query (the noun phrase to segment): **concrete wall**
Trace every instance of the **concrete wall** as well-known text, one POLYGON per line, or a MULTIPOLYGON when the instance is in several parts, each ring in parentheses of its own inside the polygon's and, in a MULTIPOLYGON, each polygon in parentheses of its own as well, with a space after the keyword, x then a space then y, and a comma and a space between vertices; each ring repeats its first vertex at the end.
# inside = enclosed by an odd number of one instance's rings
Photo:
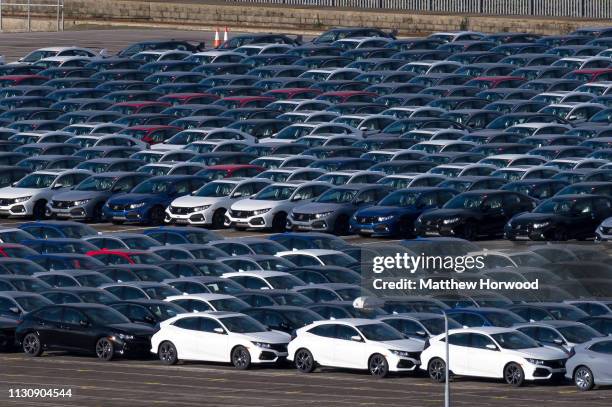
MULTIPOLYGON (((602 25, 602 21, 508 17, 477 15, 456 15, 418 14, 407 12, 360 11, 349 9, 338 9, 277 7, 256 5, 199 4, 190 2, 178 3, 153 2, 130 0, 66 0, 65 19, 66 29, 74 25, 89 24, 145 26, 191 29, 207 29, 226 26, 235 31, 255 31, 301 33, 316 33, 331 27, 340 26, 373 26, 385 29, 399 29, 400 35, 425 34, 433 31, 450 30, 472 30, 488 32, 509 31, 525 31, 543 34, 553 34, 566 33, 580 27, 592 25, 602 25)), ((2 12, 6 16, 24 13, 21 10, 4 7, 2 12)), ((55 21, 55 9, 50 13, 49 20, 55 21)), ((34 10, 33 15, 43 17, 43 12, 34 10)), ((49 26, 40 22, 35 28, 49 26)))

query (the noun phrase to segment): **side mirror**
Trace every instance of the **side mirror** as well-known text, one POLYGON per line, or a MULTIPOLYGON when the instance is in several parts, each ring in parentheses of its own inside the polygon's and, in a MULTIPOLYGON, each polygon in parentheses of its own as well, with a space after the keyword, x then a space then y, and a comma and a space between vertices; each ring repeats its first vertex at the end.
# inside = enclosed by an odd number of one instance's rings
POLYGON ((491 350, 496 350, 494 351, 498 350, 497 346, 496 346, 493 344, 487 344, 486 347, 486 349, 491 350))
POLYGON ((416 335, 423 337, 427 336, 426 332, 421 330, 420 331, 416 331, 416 335))
POLYGON ((80 326, 85 327, 89 326, 89 321, 85 320, 81 320, 79 323, 80 326))
POLYGON ((20 312, 19 308, 15 307, 10 307, 9 309, 12 313, 16 314, 20 314, 20 312))
POLYGON ((564 345, 564 341, 561 339, 557 338, 553 340, 553 343, 559 345, 564 345))
POLYGON ((218 328, 214 328, 214 332, 218 334, 225 334, 225 330, 223 328, 217 327, 218 328))
POLYGON ((59 189, 65 187, 61 184, 55 184, 50 188, 53 189, 59 189))
POLYGON ((351 336, 350 340, 352 341, 359 342, 363 342, 362 337, 358 335, 353 335, 355 336, 351 336))
POLYGON ((155 324, 156 322, 154 318, 150 316, 145 316, 144 318, 144 322, 151 323, 151 324, 155 324))

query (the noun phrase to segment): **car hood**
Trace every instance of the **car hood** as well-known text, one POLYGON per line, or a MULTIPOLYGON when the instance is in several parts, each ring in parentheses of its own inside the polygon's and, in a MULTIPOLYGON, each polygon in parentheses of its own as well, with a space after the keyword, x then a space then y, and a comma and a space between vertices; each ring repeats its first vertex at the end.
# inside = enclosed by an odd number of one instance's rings
POLYGON ((272 331, 258 332, 252 333, 234 334, 252 342, 253 341, 271 343, 288 343, 291 338, 289 334, 283 332, 272 330, 272 331))
POLYGON ((298 213, 310 214, 314 214, 327 212, 331 212, 352 207, 351 203, 347 204, 323 203, 312 202, 300 205, 293 210, 298 213))
POLYGON ((227 199, 227 197, 207 197, 187 196, 183 196, 172 201, 171 205, 178 207, 193 207, 213 204, 223 200, 227 199))
POLYGON ((137 202, 147 202, 158 199, 162 196, 155 194, 136 194, 126 193, 128 194, 123 194, 119 196, 109 199, 108 203, 119 204, 127 204, 137 202))
POLYGON ((370 342, 375 343, 381 346, 385 346, 389 349, 400 350, 410 352, 419 352, 423 350, 424 343, 423 341, 419 341, 407 339, 399 339, 401 340, 383 341, 372 341, 370 342))
POLYGON ((64 201, 74 201, 88 199, 93 199, 110 195, 110 192, 100 191, 67 191, 69 192, 64 192, 53 195, 53 200, 64 201))
POLYGON ((123 333, 133 335, 151 335, 155 333, 155 329, 144 325, 133 323, 123 323, 119 324, 113 324, 108 326, 114 330, 118 333, 123 333))
POLYGON ((264 200, 250 199, 245 199, 234 204, 233 204, 231 208, 232 210, 249 211, 263 209, 272 208, 280 205, 286 202, 285 200, 279 201, 264 200))
POLYGON ((510 353, 524 358, 530 358, 548 360, 564 359, 568 357, 566 353, 562 350, 549 347, 539 347, 537 348, 532 348, 517 350, 504 350, 510 353))
POLYGON ((356 216, 372 217, 377 216, 386 216, 395 215, 414 214, 416 217, 421 211, 411 207, 405 207, 383 206, 373 206, 360 210, 356 214, 356 216))
POLYGON ((7 187, 3 188, 0 188, 0 198, 8 199, 34 195, 46 190, 46 189, 21 188, 20 188, 7 187))

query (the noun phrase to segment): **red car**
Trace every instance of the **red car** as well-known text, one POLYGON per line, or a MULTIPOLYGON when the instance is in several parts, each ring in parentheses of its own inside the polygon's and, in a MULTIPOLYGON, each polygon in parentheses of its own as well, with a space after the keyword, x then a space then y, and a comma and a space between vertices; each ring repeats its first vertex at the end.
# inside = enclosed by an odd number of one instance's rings
POLYGON ((126 128, 119 132, 119 134, 127 135, 151 144, 157 144, 163 142, 182 130, 182 128, 173 126, 163 125, 141 125, 139 126, 134 126, 126 128))
POLYGON ((90 251, 85 254, 96 259, 107 265, 145 264, 150 265, 158 264, 164 260, 162 257, 150 252, 138 250, 117 250, 99 249, 101 250, 90 251))
POLYGON ((584 82, 607 81, 612 80, 612 68, 594 68, 588 69, 575 70, 566 74, 564 77, 566 79, 570 79, 579 80, 584 82))
POLYGON ((491 77, 479 77, 471 80, 466 83, 465 82, 465 86, 473 86, 484 89, 503 88, 517 88, 521 85, 526 82, 526 79, 522 77, 508 76, 493 76, 491 77))
POLYGON ((21 85, 40 85, 50 80, 47 77, 39 75, 31 74, 33 75, 12 75, 0 76, 0 88, 21 85))
POLYGON ((331 92, 326 92, 316 97, 316 99, 328 101, 334 103, 361 102, 371 103, 379 95, 373 92, 359 91, 333 91, 331 92))
POLYGON ((133 114, 148 113, 159 113, 166 108, 171 106, 170 103, 155 101, 130 101, 128 102, 122 102, 114 104, 107 109, 107 110, 129 115, 133 114))
POLYGON ((312 99, 316 97, 322 93, 320 90, 307 88, 284 88, 282 89, 277 89, 266 92, 261 96, 268 96, 273 97, 277 100, 286 100, 298 98, 299 99, 312 99))
POLYGON ((6 243, 4 244, 0 244, 0 257, 24 258, 27 256, 39 254, 30 248, 20 244, 12 244, 6 243))
POLYGON ((219 99, 217 95, 206 93, 176 93, 172 94, 165 95, 159 98, 158 101, 163 102, 170 103, 171 105, 190 104, 209 104, 219 99))
POLYGON ((243 108, 256 107, 264 107, 270 103, 276 100, 274 97, 266 96, 233 96, 231 97, 226 97, 218 100, 214 104, 223 106, 229 109, 243 108))
POLYGON ((266 169, 258 165, 246 164, 228 164, 226 165, 217 165, 209 166, 197 173, 196 175, 210 178, 212 180, 233 177, 246 177, 248 178, 253 177, 262 172, 266 169))

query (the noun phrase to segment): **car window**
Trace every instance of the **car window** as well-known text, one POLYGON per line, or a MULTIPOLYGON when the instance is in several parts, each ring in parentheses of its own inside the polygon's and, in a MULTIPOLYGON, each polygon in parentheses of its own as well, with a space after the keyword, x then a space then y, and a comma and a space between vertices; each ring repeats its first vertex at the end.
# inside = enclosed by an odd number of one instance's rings
POLYGON ((75 325, 79 325, 80 321, 84 320, 85 319, 84 315, 80 312, 70 308, 65 308, 64 310, 63 317, 62 319, 64 323, 75 325))
POLYGON ((484 335, 480 334, 476 334, 472 333, 474 334, 470 334, 470 347, 472 347, 482 349, 487 349, 487 345, 495 345, 493 341, 491 339, 484 335))
POLYGON ((199 330, 200 328, 200 321, 198 321, 202 318, 194 317, 188 317, 179 320, 174 323, 175 326, 183 329, 192 330, 199 330))
POLYGON ((337 325, 336 334, 335 333, 335 338, 343 340, 351 340, 352 335, 353 336, 361 336, 355 328, 344 325, 337 325))
POLYGON ((58 307, 51 307, 53 308, 49 308, 42 310, 36 314, 36 317, 40 318, 46 321, 55 322, 61 322, 62 320, 62 308, 58 307))
POLYGON ((470 340, 470 334, 468 333, 460 333, 456 334, 453 334, 449 336, 449 344, 452 345, 459 346, 463 346, 465 347, 469 346, 470 340))
POLYGON ((150 317, 152 315, 151 314, 145 307, 137 305, 133 305, 128 308, 128 316, 131 320, 140 321, 144 321, 146 317, 150 317))
POLYGON ((216 321, 212 319, 208 318, 199 318, 200 320, 200 331, 210 333, 215 333, 215 329, 218 328, 222 328, 220 324, 216 321))
POLYGON ((336 325, 334 324, 324 324, 315 327, 309 330, 308 332, 315 335, 329 338, 333 338, 335 337, 336 325))
POLYGON ((552 329, 541 327, 537 329, 537 339, 543 342, 550 343, 554 342, 554 340, 560 340, 562 339, 558 333, 552 329))

